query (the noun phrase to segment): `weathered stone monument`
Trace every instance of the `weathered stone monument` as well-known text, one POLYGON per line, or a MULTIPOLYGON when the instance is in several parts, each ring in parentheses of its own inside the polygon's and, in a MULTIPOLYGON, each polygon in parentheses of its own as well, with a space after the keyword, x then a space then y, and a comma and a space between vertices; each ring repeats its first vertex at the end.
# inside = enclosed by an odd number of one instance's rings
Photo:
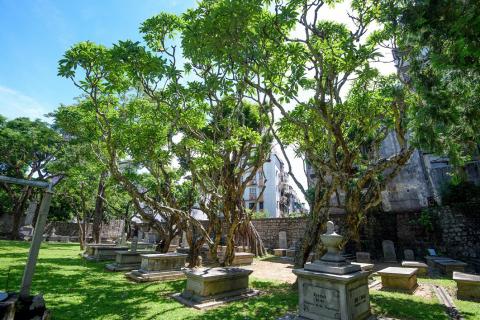
POLYGON ((389 267, 378 271, 378 274, 381 276, 382 286, 385 289, 397 290, 406 292, 407 293, 413 293, 418 285, 416 276, 418 271, 418 268, 405 268, 393 267, 389 267))
POLYGON ((174 294, 172 297, 181 303, 197 309, 205 309, 232 301, 248 298, 259 294, 259 291, 248 288, 249 276, 253 271, 239 268, 200 268, 185 271, 187 279, 186 289, 181 293, 174 294))
POLYGON ((187 236, 185 231, 183 231, 182 236, 180 247, 185 248, 186 248, 190 245, 188 245, 187 236))
POLYGON ((172 280, 182 278, 185 276, 183 270, 185 267, 185 262, 188 255, 180 253, 168 253, 160 254, 141 254, 141 264, 140 269, 127 273, 126 276, 131 279, 138 282, 144 282, 166 280, 172 280))
POLYGON ((415 261, 415 256, 413 250, 409 249, 405 249, 404 252, 404 259, 408 261, 415 261))
POLYGON ((87 260, 95 261, 116 260, 116 251, 128 251, 128 246, 116 246, 109 244, 87 244, 85 252, 81 256, 87 260))
POLYGON ((286 250, 288 246, 287 243, 287 236, 286 231, 280 231, 278 237, 279 239, 278 248, 274 249, 274 255, 282 257, 282 256, 286 256, 286 250))
POLYGON ((385 240, 383 241, 382 242, 382 246, 384 258, 384 262, 397 262, 397 260, 394 243, 390 240, 385 240))
POLYGON ((370 254, 369 252, 356 252, 356 262, 359 263, 371 263, 371 259, 370 254))
POLYGON ((402 263, 402 267, 407 268, 417 268, 418 270, 417 275, 422 276, 426 276, 428 273, 428 265, 422 262, 416 261, 403 261, 402 263))
POLYGON ((371 316, 368 286, 368 277, 369 273, 362 271, 359 265, 353 265, 340 255, 339 246, 344 236, 336 234, 333 222, 329 221, 327 224, 327 230, 326 234, 321 235, 321 240, 327 248, 327 253, 320 260, 316 260, 312 263, 306 263, 303 269, 296 269, 292 271, 298 276, 299 296, 299 315, 298 319, 319 320, 337 319, 348 320, 361 320, 369 318, 371 316))
POLYGON ((111 271, 128 271, 138 269, 140 269, 142 260, 142 255, 147 254, 155 254, 155 251, 140 251, 134 250, 136 251, 115 251, 116 255, 115 262, 106 265, 105 268, 111 271))
POLYGON ((38 205, 37 201, 33 200, 34 201, 30 201, 29 205, 26 211, 26 217, 24 223, 25 226, 32 226, 36 210, 38 205))
POLYGON ((476 300, 480 300, 480 275, 469 274, 461 272, 453 271, 453 279, 457 284, 457 298, 460 299, 471 300, 469 299, 476 300))

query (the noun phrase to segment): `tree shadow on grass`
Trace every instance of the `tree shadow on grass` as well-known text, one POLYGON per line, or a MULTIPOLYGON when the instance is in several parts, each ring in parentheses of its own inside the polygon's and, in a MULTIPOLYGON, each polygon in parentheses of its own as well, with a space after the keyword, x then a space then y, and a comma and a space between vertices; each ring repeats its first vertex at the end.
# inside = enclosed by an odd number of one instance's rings
POLYGON ((372 308, 376 315, 386 316, 408 320, 448 320, 449 318, 446 314, 443 306, 434 300, 429 301, 424 299, 406 294, 389 292, 378 292, 370 292, 370 297, 372 308))

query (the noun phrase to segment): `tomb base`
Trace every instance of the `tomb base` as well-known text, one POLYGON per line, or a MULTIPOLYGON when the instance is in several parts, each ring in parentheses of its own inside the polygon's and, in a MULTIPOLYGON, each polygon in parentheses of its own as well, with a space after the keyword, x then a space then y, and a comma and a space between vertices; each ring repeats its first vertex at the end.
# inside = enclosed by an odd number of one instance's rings
POLYGON ((248 288, 249 276, 253 271, 239 268, 201 268, 197 269, 185 271, 187 282, 186 289, 181 293, 171 296, 176 300, 185 305, 198 309, 210 308, 222 304, 258 295, 259 291, 248 288))
POLYGON ((128 271, 140 268, 142 259, 141 256, 143 254, 152 254, 157 253, 154 251, 116 251, 116 258, 115 262, 106 265, 105 268, 110 271, 128 271))
POLYGON ((368 285, 368 272, 360 271, 347 274, 334 274, 312 271, 304 269, 296 269, 292 271, 298 276, 299 296, 299 313, 296 319, 309 320, 328 320, 332 319, 353 320, 362 320, 367 319, 371 316, 370 307, 368 285))
POLYGON ((393 290, 400 291, 408 293, 413 293, 418 286, 416 273, 417 275, 418 269, 416 268, 408 268, 388 267, 377 272, 381 277, 382 284, 382 288, 389 290, 393 290))
POLYGON ((480 301, 480 275, 469 274, 453 271, 453 279, 457 285, 457 299, 467 300, 480 301))
POLYGON ((141 254, 141 264, 140 269, 131 271, 131 272, 125 274, 125 276, 137 282, 161 281, 166 280, 172 280, 184 278, 184 274, 183 271, 185 267, 186 254, 174 253, 166 253, 162 254, 141 254))
POLYGON ((93 245, 87 245, 86 251, 82 255, 83 258, 90 261, 95 261, 116 260, 116 251, 127 251, 129 248, 126 246, 117 246, 105 244, 97 244, 93 245))

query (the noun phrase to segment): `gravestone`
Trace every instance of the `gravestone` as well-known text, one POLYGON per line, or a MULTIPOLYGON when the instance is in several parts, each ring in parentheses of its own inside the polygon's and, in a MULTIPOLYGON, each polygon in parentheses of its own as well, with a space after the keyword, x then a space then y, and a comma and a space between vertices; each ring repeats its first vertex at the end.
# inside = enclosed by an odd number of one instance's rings
POLYGON ((367 264, 371 263, 371 259, 370 254, 369 252, 356 252, 356 262, 359 263, 367 263, 367 264))
POLYGON ((26 217, 24 223, 24 225, 28 226, 32 226, 33 225, 33 221, 38 203, 35 201, 31 201, 26 211, 26 217))
POLYGON ((382 286, 383 289, 390 289, 403 291, 407 293, 413 293, 418 286, 417 280, 417 276, 418 268, 407 268, 389 267, 378 271, 378 274, 381 276, 382 286))
POLYGON ((287 249, 287 236, 286 231, 280 231, 279 234, 279 249, 287 249))
POLYGON ((435 249, 430 248, 428 249, 427 250, 429 255, 432 256, 437 256, 437 254, 435 250, 435 249))
POLYGON ((336 234, 333 222, 329 221, 327 224, 327 233, 320 236, 322 242, 327 248, 327 253, 319 259, 311 263, 306 263, 304 269, 296 269, 292 272, 297 275, 298 279, 299 299, 299 315, 298 319, 313 320, 328 320, 332 319, 353 320, 362 320, 367 319, 371 316, 369 299, 368 278, 369 272, 362 271, 360 266, 352 264, 345 259, 340 253, 339 246, 343 239, 343 236, 336 234))
POLYGON ((136 237, 133 237, 131 245, 131 250, 132 252, 136 252, 138 247, 138 237, 134 236, 136 237))
POLYGON ((382 246, 384 257, 384 261, 387 262, 397 262, 397 259, 394 244, 391 240, 385 240, 382 242, 382 246))
POLYGON ((405 249, 404 252, 404 259, 408 261, 414 261, 415 259, 414 253, 413 250, 409 249, 405 249))

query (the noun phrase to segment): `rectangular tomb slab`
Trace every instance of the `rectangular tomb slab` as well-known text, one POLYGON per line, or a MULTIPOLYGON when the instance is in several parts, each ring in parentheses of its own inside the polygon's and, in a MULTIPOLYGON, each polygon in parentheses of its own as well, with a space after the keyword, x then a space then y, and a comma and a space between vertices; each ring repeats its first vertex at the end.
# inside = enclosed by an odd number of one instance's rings
POLYGON ((140 269, 132 271, 126 274, 127 277, 135 281, 140 282, 167 280, 179 279, 184 277, 183 269, 185 268, 185 261, 188 255, 179 253, 166 253, 162 254, 141 254, 141 264, 140 269))
POLYGON ((286 249, 273 249, 274 253, 275 256, 280 257, 286 256, 286 249))
POLYGON ((422 262, 414 261, 403 261, 402 263, 402 267, 407 268, 416 268, 418 269, 418 273, 416 273, 420 276, 426 276, 428 272, 428 265, 422 262))
POLYGON ((445 259, 443 260, 434 260, 435 266, 437 268, 444 274, 451 277, 454 271, 460 272, 464 272, 467 265, 468 264, 461 261, 451 259, 449 260, 445 259))
POLYGON ((377 272, 381 276, 382 286, 383 288, 388 289, 404 291, 409 293, 413 293, 418 286, 416 274, 417 274, 418 270, 417 268, 406 268, 392 267, 388 267, 377 272))
POLYGON ((128 271, 140 268, 142 259, 141 256, 143 254, 153 254, 157 252, 153 251, 147 251, 116 251, 116 258, 115 262, 106 265, 105 268, 111 271, 128 271))
POLYGON ((182 293, 173 295, 174 299, 184 304, 198 309, 202 309, 211 307, 228 302, 246 298, 252 296, 256 295, 260 292, 248 288, 249 276, 253 271, 240 268, 200 268, 198 269, 186 270, 185 273, 187 280, 186 288, 182 293))
POLYGON ((114 260, 116 259, 116 251, 127 251, 129 248, 126 246, 103 245, 102 245, 88 245, 86 251, 82 255, 85 259, 93 261, 97 261, 114 260))
POLYGON ((457 298, 467 300, 473 300, 480 301, 480 275, 469 274, 461 272, 453 271, 453 279, 457 285, 457 298))
POLYGON ((243 265, 250 265, 253 263, 253 259, 255 255, 253 253, 243 252, 236 252, 233 260, 232 265, 236 266, 243 265))

